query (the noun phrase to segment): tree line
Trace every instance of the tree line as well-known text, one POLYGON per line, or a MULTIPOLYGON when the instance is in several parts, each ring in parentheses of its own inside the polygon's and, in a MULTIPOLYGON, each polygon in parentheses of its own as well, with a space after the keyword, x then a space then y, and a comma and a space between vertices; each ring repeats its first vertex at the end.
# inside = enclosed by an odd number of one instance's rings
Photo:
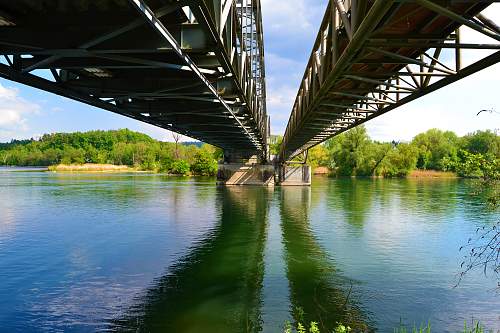
MULTIPOLYGON (((496 177, 500 169, 500 136, 495 132, 488 130, 471 133, 461 137, 450 131, 432 129, 418 135, 410 142, 381 142, 373 140, 369 137, 364 126, 358 126, 309 150, 308 161, 313 167, 327 167, 337 176, 376 176, 395 177, 404 176, 416 169, 426 170, 451 171, 465 177, 496 177)), ((46 134, 39 139, 15 140, 8 143, 0 143, 0 165, 15 166, 47 166, 61 164, 81 164, 88 163, 126 165, 140 169, 179 174, 215 175, 217 171, 217 162, 222 156, 222 150, 207 144, 196 143, 194 144, 163 142, 155 140, 144 134, 124 129, 121 130, 46 134)), ((270 146, 271 154, 277 154, 283 137, 273 136, 270 146)))
POLYGON ((217 161, 222 155, 222 151, 208 144, 163 142, 155 140, 144 134, 125 129, 117 130, 46 134, 39 139, 21 140, 14 140, 8 143, 0 143, 0 165, 11 166, 48 166, 60 164, 81 164, 88 163, 125 165, 139 169, 185 175, 189 173, 200 175, 215 175, 217 171, 217 161))
MULTIPOLYGON (((460 137, 451 131, 444 131, 437 129, 431 129, 414 137, 411 142, 381 142, 373 140, 369 137, 364 126, 358 126, 333 138, 309 150, 308 161, 313 167, 321 166, 329 168, 335 174, 339 176, 375 176, 396 177, 405 176, 415 169, 425 170, 448 171, 454 172, 463 177, 482 177, 500 172, 500 136, 495 132, 489 130, 476 132, 460 137)), ((270 148, 272 154, 278 154, 282 137, 274 136, 270 148)))

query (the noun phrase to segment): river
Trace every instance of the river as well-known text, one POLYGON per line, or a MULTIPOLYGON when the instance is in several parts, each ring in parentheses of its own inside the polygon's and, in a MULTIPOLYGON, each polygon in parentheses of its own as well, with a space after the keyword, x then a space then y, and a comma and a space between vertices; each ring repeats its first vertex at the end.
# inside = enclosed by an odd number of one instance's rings
POLYGON ((186 178, 147 174, 76 174, 0 168, 0 332, 227 332, 282 332, 283 323, 302 317, 304 322, 317 321, 322 329, 331 331, 337 321, 370 331, 390 332, 402 322, 410 325, 430 322, 434 332, 454 332, 463 327, 464 320, 478 319, 490 329, 500 329, 500 296, 494 292, 495 280, 478 272, 471 273, 454 289, 462 255, 458 250, 479 227, 493 224, 500 216, 485 209, 478 197, 470 195, 473 190, 471 182, 462 180, 344 179, 314 178, 312 187, 217 187, 212 178, 186 178))

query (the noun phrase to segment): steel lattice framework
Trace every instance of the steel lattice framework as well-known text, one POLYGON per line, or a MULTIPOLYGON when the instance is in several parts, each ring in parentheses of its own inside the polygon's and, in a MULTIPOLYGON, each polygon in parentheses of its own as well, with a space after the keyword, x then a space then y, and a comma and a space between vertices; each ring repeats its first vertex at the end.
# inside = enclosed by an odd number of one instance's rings
POLYGON ((282 162, 290 159, 325 140, 427 94, 499 62, 500 58, 500 27, 480 13, 494 1, 463 0, 449 1, 407 0, 394 1, 386 0, 330 0, 298 93, 285 134, 279 157, 282 162), (491 38, 491 44, 461 43, 460 26, 466 26, 491 38), (492 54, 481 59, 466 67, 462 66, 461 54, 464 49, 483 49, 492 50, 492 54))
POLYGON ((0 0, 0 55, 4 56, 0 64, 0 76, 186 135, 228 150, 260 152, 264 157, 266 152, 269 122, 266 112, 264 53, 260 0, 103 0, 99 1, 83 0, 0 0))

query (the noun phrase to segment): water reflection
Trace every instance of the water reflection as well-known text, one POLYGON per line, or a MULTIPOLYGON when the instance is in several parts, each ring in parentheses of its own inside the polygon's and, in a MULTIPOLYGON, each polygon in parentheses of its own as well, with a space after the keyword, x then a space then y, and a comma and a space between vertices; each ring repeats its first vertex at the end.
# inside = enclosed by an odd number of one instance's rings
POLYGON ((333 261, 327 255, 314 236, 309 225, 309 215, 311 203, 311 189, 307 187, 282 187, 281 192, 280 211, 282 232, 285 251, 285 259, 287 267, 287 275, 291 291, 292 314, 296 322, 300 321, 307 323, 314 321, 318 322, 321 330, 329 332, 333 330, 337 322, 345 323, 356 329, 367 329, 364 319, 353 298, 350 282, 343 278, 335 268, 333 261))
POLYGON ((220 222, 211 235, 197 244, 190 253, 173 267, 150 288, 122 318, 115 320, 111 326, 111 331, 128 331, 149 332, 153 331, 176 332, 258 332, 261 326, 260 313, 261 294, 263 274, 263 253, 266 236, 268 203, 268 191, 263 188, 247 188, 230 187, 217 189, 217 202, 221 208, 220 222))
POLYGON ((327 187, 328 195, 336 197, 336 200, 331 200, 327 203, 333 206, 344 213, 344 217, 347 222, 354 227, 361 229, 364 225, 367 213, 371 209, 373 202, 372 198, 375 185, 375 183, 369 180, 361 179, 340 179, 333 182, 329 180, 327 187))

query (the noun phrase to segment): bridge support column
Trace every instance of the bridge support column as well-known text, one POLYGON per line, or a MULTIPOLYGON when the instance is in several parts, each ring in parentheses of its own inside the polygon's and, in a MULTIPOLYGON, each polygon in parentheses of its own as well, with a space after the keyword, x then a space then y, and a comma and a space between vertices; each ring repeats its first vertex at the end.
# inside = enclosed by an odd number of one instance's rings
POLYGON ((217 183, 223 185, 250 185, 273 186, 275 182, 275 167, 271 164, 263 164, 258 155, 250 154, 246 152, 225 152, 224 157, 224 163, 219 164, 217 179, 217 183))
POLYGON ((290 165, 284 164, 277 166, 278 184, 282 186, 311 186, 311 167, 305 164, 295 165, 290 165))
POLYGON ((263 163, 262 159, 257 155, 248 154, 247 152, 228 152, 226 151, 224 155, 224 161, 218 165, 217 182, 220 185, 249 185, 274 186, 275 184, 283 186, 311 186, 311 166, 304 164, 297 164, 263 163))

